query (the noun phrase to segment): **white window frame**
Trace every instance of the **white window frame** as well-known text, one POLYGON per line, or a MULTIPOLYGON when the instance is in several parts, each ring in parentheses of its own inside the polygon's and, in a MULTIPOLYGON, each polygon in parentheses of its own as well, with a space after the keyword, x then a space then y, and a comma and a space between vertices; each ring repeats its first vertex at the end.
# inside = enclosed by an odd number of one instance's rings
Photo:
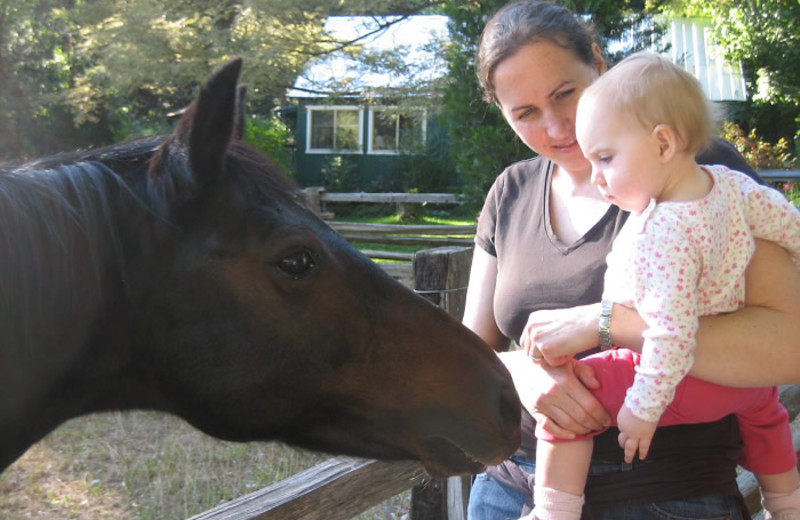
POLYGON ((333 153, 342 154, 358 154, 363 153, 363 107, 351 105, 308 105, 306 108, 306 153, 313 154, 333 153), (358 141, 356 149, 322 148, 312 148, 312 116, 314 112, 321 112, 323 111, 330 111, 334 113, 334 123, 333 127, 335 132, 336 126, 336 113, 340 111, 348 111, 357 112, 358 129, 357 139, 358 141))
MULTIPOLYGON (((400 137, 399 127, 395 127, 395 138, 394 149, 390 150, 383 149, 379 150, 374 150, 374 127, 375 113, 385 110, 397 110, 398 106, 380 105, 369 107, 368 116, 368 138, 367 153, 375 155, 399 155, 404 153, 408 153, 408 150, 401 150, 399 141, 400 137)), ((406 111, 419 111, 421 114, 420 122, 421 126, 421 137, 423 145, 426 141, 427 135, 427 107, 409 107, 406 111)), ((399 125, 400 120, 398 119, 395 124, 399 125)))

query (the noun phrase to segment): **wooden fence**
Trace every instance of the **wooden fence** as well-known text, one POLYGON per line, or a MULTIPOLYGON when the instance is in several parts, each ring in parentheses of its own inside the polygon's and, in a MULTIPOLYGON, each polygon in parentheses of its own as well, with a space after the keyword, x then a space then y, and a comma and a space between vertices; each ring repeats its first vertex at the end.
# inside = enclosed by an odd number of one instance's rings
MULTIPOLYGON (((431 480, 417 461, 388 462, 340 457, 336 457, 271 486, 242 497, 195 516, 190 520, 348 520, 398 494, 412 489, 410 520, 464 520, 470 484, 467 477, 431 480)), ((408 243, 413 239, 424 245, 436 244, 440 246, 410 254, 410 265, 380 264, 389 272, 412 287, 421 296, 458 317, 462 316, 472 254, 471 239, 464 236, 475 234, 474 226, 465 226, 457 232, 450 226, 437 227, 419 226, 366 226, 332 222, 332 226, 351 241, 377 243, 408 243)), ((458 197, 448 195, 440 198, 425 194, 325 194, 313 189, 310 198, 319 197, 317 204, 318 211, 324 212, 323 201, 419 203, 435 200, 445 203, 458 203, 458 197)), ((781 400, 789 411, 795 448, 800 447, 800 385, 788 385, 781 388, 781 400)), ((751 473, 743 472, 737 480, 750 511, 756 514, 761 508, 757 483, 751 473)), ((776 171, 762 176, 770 182, 800 180, 800 171, 776 171)), ((371 257, 409 261, 409 255, 391 257, 375 251, 371 257)), ((759 512, 754 519, 762 518, 759 512)))
POLYGON ((413 287, 414 281, 412 262, 415 253, 380 250, 381 245, 416 246, 420 248, 434 248, 454 246, 472 247, 476 225, 414 225, 355 223, 330 220, 335 216, 327 210, 327 202, 339 202, 406 205, 415 204, 439 204, 456 205, 461 203, 461 196, 447 193, 331 193, 321 188, 313 187, 303 190, 306 199, 311 207, 320 215, 329 220, 329 224, 348 241, 358 244, 371 244, 369 248, 359 247, 365 255, 375 260, 389 260, 395 263, 381 263, 385 271, 408 287, 413 287))

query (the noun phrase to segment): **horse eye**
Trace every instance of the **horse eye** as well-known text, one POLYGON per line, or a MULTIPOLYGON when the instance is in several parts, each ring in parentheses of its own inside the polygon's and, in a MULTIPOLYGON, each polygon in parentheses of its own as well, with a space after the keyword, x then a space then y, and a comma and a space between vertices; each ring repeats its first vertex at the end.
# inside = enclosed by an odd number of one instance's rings
POLYGON ((308 274, 312 269, 316 268, 316 261, 310 252, 306 250, 301 250, 283 258, 278 264, 279 269, 285 274, 295 279, 298 279, 308 274))

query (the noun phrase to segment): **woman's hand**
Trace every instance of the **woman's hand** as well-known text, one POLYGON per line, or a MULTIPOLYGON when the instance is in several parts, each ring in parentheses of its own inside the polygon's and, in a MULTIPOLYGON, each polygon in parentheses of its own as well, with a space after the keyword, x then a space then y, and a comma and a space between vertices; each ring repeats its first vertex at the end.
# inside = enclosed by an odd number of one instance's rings
POLYGON ((617 422, 620 433, 618 437, 619 445, 624 451, 625 462, 631 463, 638 450, 640 460, 645 459, 649 451, 649 448, 657 426, 657 422, 651 422, 645 421, 637 417, 629 410, 627 406, 623 405, 620 409, 617 418, 617 422))
POLYGON ((535 364, 530 360, 525 352, 521 350, 498 354, 510 372, 523 405, 537 419, 537 428, 543 428, 557 438, 570 439, 611 425, 611 417, 589 390, 598 388, 599 384, 591 367, 574 360, 557 367, 535 364))
POLYGON ((536 311, 530 314, 520 339, 520 345, 531 358, 538 362, 542 357, 550 366, 560 366, 569 362, 576 354, 596 347, 598 343, 597 325, 600 314, 600 304, 593 304, 564 309, 536 311))

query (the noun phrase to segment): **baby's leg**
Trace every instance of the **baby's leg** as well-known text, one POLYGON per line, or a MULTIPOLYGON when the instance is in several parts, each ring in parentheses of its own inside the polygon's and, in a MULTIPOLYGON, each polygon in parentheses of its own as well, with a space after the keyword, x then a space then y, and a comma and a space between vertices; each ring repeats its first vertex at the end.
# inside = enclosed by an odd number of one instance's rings
POLYGON ((762 500, 762 505, 766 512, 765 519, 786 520, 800 520, 800 480, 797 470, 794 468, 789 471, 777 474, 757 474, 756 477, 761 488, 762 500))
POLYGON ((553 443, 539 439, 537 445, 533 517, 538 520, 579 520, 584 502, 584 493, 593 447, 593 439, 553 443))

